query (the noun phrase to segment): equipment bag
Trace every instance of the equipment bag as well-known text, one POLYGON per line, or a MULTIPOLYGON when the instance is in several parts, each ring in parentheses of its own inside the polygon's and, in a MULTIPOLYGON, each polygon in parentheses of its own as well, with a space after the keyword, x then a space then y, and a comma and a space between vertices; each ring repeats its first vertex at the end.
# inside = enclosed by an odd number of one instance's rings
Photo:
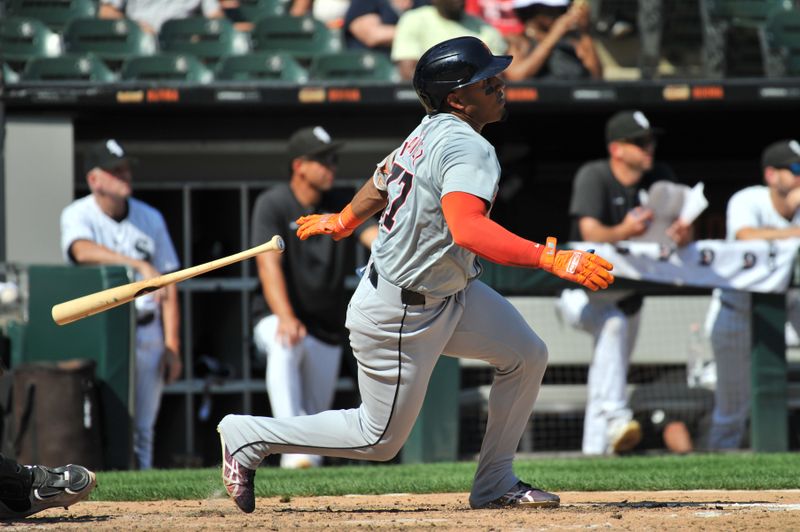
POLYGON ((102 469, 102 450, 98 396, 95 378, 95 361, 81 359, 49 363, 44 362, 23 364, 14 368, 12 400, 14 428, 14 445, 17 461, 23 464, 36 464, 54 467, 71 463, 79 464, 93 470, 102 469))

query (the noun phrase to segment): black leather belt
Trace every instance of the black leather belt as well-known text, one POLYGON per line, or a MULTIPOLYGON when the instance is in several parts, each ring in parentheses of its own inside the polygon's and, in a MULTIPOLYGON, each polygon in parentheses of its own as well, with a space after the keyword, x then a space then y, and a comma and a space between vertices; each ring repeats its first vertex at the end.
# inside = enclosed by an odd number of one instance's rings
POLYGON ((143 326, 148 325, 154 321, 156 313, 150 313, 137 317, 137 325, 139 326, 143 326))
MULTIPOLYGON (((405 289, 401 289, 401 303, 408 305, 424 305, 426 301, 425 295, 405 289)), ((378 274, 373 265, 370 264, 369 279, 374 288, 377 288, 378 280, 378 274)))

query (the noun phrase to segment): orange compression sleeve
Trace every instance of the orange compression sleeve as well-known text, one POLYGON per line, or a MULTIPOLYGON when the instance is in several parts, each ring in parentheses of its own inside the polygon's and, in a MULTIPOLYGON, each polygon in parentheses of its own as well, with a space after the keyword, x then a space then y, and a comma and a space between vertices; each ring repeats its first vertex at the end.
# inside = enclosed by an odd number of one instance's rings
POLYGON ((539 266, 539 262, 544 246, 515 235, 487 217, 487 208, 483 199, 465 192, 453 192, 443 196, 442 203, 444 216, 455 243, 486 259, 503 265, 529 267, 534 268, 539 266))

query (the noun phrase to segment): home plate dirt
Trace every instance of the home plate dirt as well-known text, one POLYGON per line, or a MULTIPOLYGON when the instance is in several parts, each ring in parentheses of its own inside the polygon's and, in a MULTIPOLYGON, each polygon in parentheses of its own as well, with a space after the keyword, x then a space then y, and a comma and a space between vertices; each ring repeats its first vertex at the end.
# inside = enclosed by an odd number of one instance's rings
POLYGON ((255 513, 247 515, 236 509, 230 500, 222 498, 188 501, 126 502, 83 502, 67 510, 51 509, 26 519, 4 523, 3 530, 51 530, 238 530, 246 528, 258 530, 317 529, 344 530, 352 529, 373 530, 563 530, 592 529, 615 530, 795 530, 800 529, 800 490, 768 491, 700 491, 619 492, 560 492, 562 505, 559 509, 519 510, 469 510, 466 494, 424 494, 356 495, 337 497, 298 497, 287 501, 276 497, 258 499, 255 513))

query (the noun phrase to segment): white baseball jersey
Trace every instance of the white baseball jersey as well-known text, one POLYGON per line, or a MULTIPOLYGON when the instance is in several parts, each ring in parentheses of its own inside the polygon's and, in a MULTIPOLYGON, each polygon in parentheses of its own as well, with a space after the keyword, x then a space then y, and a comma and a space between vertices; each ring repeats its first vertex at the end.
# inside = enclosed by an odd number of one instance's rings
MULTIPOLYGON (((770 228, 781 229, 800 224, 800 211, 796 212, 792 220, 788 220, 776 211, 770 197, 770 189, 766 186, 759 185, 749 187, 736 192, 728 202, 726 216, 726 239, 730 241, 736 240, 736 235, 742 228, 770 228)), ((732 306, 737 309, 748 312, 750 308, 750 293, 728 290, 715 291, 724 303, 732 306)))
MULTIPOLYGON (((149 262, 161 273, 167 273, 179 269, 179 261, 162 215, 154 208, 139 200, 132 198, 128 200, 128 214, 126 218, 118 222, 103 212, 91 194, 75 201, 63 210, 61 217, 61 244, 63 255, 68 262, 75 262, 69 253, 70 245, 77 240, 83 239, 92 241, 123 255, 149 262)), ((141 315, 158 311, 154 294, 149 294, 136 299, 137 314, 141 315)))
POLYGON ((397 153, 392 174, 387 180, 388 204, 381 219, 379 235, 372 247, 373 261, 379 274, 394 285, 436 297, 446 297, 463 289, 469 280, 481 272, 475 255, 454 243, 441 209, 441 198, 451 192, 466 192, 492 203, 497 193, 500 174, 500 166, 493 146, 465 122, 450 114, 441 113, 423 118, 419 126, 409 135, 397 153))

